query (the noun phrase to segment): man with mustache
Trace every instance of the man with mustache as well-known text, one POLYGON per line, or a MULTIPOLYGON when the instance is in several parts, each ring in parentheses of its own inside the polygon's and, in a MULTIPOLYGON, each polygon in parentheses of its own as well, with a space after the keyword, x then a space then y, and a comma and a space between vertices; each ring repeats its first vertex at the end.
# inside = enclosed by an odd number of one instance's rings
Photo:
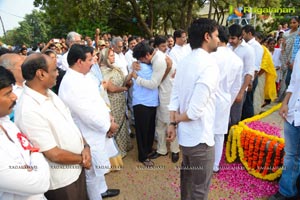
POLYGON ((50 167, 50 186, 49 191, 44 194, 48 200, 87 200, 85 173, 84 169, 89 169, 91 165, 91 159, 89 146, 82 136, 80 131, 75 124, 68 109, 55 93, 50 90, 56 83, 56 79, 58 75, 56 64, 52 58, 44 54, 36 53, 27 57, 22 65, 22 74, 26 81, 23 93, 18 102, 15 114, 15 120, 17 125, 40 150, 47 159, 50 167))
POLYGON ((49 168, 48 164, 41 153, 38 153, 38 148, 35 148, 20 131, 13 122, 9 120, 9 115, 12 111, 18 97, 12 92, 15 81, 13 74, 2 66, 0 66, 0 156, 1 160, 0 165, 0 199, 15 199, 26 200, 24 199, 40 200, 45 199, 43 193, 47 191, 49 187, 49 168))
POLYGON ((92 76, 89 72, 94 62, 93 59, 93 48, 84 45, 74 44, 70 49, 67 59, 70 67, 62 81, 59 92, 59 96, 70 109, 74 120, 85 138, 90 145, 93 165, 92 165, 90 170, 86 170, 87 184, 87 189, 90 200, 97 200, 118 195, 120 191, 117 189, 108 189, 105 179, 104 174, 107 173, 110 167, 110 163, 108 157, 108 153, 112 153, 106 151, 106 148, 112 140, 111 138, 118 128, 118 124, 115 123, 113 118, 110 116, 109 109, 100 95, 97 84, 91 76, 92 76))

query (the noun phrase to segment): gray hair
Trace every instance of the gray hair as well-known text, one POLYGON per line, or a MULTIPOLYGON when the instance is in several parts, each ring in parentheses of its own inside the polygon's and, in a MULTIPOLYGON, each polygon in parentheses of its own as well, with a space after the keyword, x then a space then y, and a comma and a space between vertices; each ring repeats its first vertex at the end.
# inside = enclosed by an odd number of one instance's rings
POLYGON ((82 36, 78 33, 73 31, 71 32, 69 32, 66 38, 66 43, 68 46, 69 47, 70 47, 70 43, 74 42, 75 40, 75 36, 77 36, 81 37, 82 36))
POLYGON ((112 40, 112 44, 111 42, 112 46, 117 46, 118 41, 119 42, 123 42, 123 39, 120 37, 114 37, 112 40))
POLYGON ((6 53, 8 54, 3 54, 0 58, 0 65, 6 68, 7 69, 13 69, 18 61, 23 57, 18 54, 14 53, 6 53))

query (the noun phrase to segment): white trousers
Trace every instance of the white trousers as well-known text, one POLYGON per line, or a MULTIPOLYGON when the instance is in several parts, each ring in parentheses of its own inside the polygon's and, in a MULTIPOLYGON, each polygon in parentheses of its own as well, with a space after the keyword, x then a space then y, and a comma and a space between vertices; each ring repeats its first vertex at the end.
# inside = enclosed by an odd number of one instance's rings
MULTIPOLYGON (((167 151, 166 138, 166 132, 168 127, 168 123, 165 123, 160 120, 157 117, 156 123, 156 127, 155 127, 157 135, 157 152, 160 154, 165 154, 169 151, 167 151)), ((171 152, 176 153, 180 152, 177 136, 174 141, 170 143, 170 148, 171 152)))
POLYGON ((214 171, 218 171, 219 170, 219 166, 221 159, 223 150, 224 140, 224 134, 216 134, 214 135, 215 145, 215 160, 213 169, 214 171))
POLYGON ((99 174, 97 177, 94 170, 92 166, 90 170, 85 170, 86 177, 87 191, 89 199, 90 200, 102 200, 102 198, 101 194, 107 191, 108 187, 107 187, 105 179, 104 174, 99 176, 99 174))

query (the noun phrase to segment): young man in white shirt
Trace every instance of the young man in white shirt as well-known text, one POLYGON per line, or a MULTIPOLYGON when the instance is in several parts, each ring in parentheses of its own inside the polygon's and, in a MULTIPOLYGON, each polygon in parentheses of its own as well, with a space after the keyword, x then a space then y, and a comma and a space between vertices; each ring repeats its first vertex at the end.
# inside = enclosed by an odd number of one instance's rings
POLYGON ((15 83, 15 79, 12 73, 0 65, 0 160, 0 199, 7 200, 25 200, 29 199, 34 200, 41 200, 46 199, 43 193, 48 190, 50 183, 50 176, 49 167, 43 155, 39 153, 39 149, 34 147, 20 131, 13 122, 9 120, 9 115, 12 111, 18 97, 13 92, 13 86, 15 83))
POLYGON ((237 24, 234 24, 229 27, 229 45, 228 45, 233 51, 235 53, 240 57, 243 62, 243 66, 242 77, 243 75, 242 85, 238 94, 231 108, 230 115, 230 126, 233 125, 237 124, 241 119, 243 106, 246 96, 246 92, 251 89, 249 88, 248 88, 251 83, 254 76, 255 66, 255 53, 253 48, 242 39, 242 30, 241 26, 237 24))
POLYGON ((44 194, 48 200, 62 199, 71 200, 80 200, 87 199, 86 185, 85 180, 85 174, 83 168, 89 169, 91 165, 91 161, 90 150, 88 145, 83 138, 78 128, 75 124, 68 109, 58 97, 55 93, 50 90, 55 84, 58 73, 57 68, 54 60, 50 57, 39 53, 35 53, 27 57, 22 65, 22 72, 23 76, 26 81, 23 93, 20 98, 17 105, 15 115, 15 121, 20 130, 25 133, 34 145, 38 146, 46 158, 50 167, 50 186, 49 191, 44 194))
POLYGON ((218 172, 220 167, 219 166, 221 158, 223 152, 224 140, 224 136, 228 131, 229 118, 230 114, 230 109, 241 87, 242 81, 242 75, 243 63, 241 59, 229 48, 226 45, 228 41, 228 38, 225 27, 220 26, 218 30, 220 42, 217 51, 212 53, 212 55, 216 61, 218 65, 220 72, 220 79, 219 86, 217 91, 216 100, 216 116, 223 116, 214 121, 215 156, 214 169, 213 167, 214 172, 218 172))
POLYGON ((173 141, 178 133, 178 141, 182 149, 183 160, 180 172, 181 182, 181 199, 189 200, 196 199, 207 199, 213 171, 214 155, 214 130, 213 125, 215 118, 215 105, 216 95, 219 79, 219 71, 218 67, 210 53, 217 50, 219 40, 218 35, 218 25, 214 20, 208 19, 197 19, 190 26, 188 32, 192 52, 181 61, 178 65, 171 96, 169 108, 170 112, 170 124, 167 132, 169 141, 173 141))

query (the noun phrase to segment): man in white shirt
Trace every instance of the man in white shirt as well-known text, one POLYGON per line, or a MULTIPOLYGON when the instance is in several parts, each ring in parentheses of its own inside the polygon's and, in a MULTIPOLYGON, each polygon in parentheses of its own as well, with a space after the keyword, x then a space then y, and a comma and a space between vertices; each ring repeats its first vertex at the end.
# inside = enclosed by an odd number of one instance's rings
POLYGON ((232 125, 238 124, 238 123, 241 119, 243 105, 246 97, 246 92, 248 88, 248 87, 252 81, 252 77, 254 77, 255 65, 255 54, 253 48, 242 39, 242 30, 241 26, 237 24, 234 24, 229 27, 229 46, 238 57, 240 57, 243 62, 243 68, 242 75, 243 79, 242 81, 242 85, 238 94, 231 108, 230 115, 230 124, 229 128, 232 125))
POLYGON ((51 57, 39 53, 35 53, 27 57, 22 65, 22 72, 23 76, 26 81, 23 93, 20 98, 16 107, 15 118, 16 123, 22 132, 26 133, 35 146, 38 146, 46 158, 50 167, 50 186, 49 191, 44 194, 48 200, 57 199, 73 200, 78 199, 78 200, 87 199, 87 194, 86 189, 84 168, 89 169, 91 165, 91 159, 89 146, 82 137, 81 133, 75 124, 68 109, 58 97, 55 93, 50 90, 56 83, 56 79, 58 75, 56 64, 51 57))
POLYGON ((187 44, 187 36, 185 31, 180 29, 179 29, 175 31, 174 32, 173 36, 175 41, 175 45, 171 50, 169 54, 170 58, 172 59, 173 65, 175 68, 176 69, 177 64, 187 55, 191 52, 191 48, 189 44, 187 44))
MULTIPOLYGON (((243 107, 242 115, 242 119, 249 118, 253 116, 254 116, 254 105, 261 107, 261 105, 256 105, 261 103, 261 101, 257 102, 257 104, 254 103, 256 102, 253 102, 254 97, 253 99, 254 94, 258 81, 258 73, 260 70, 260 66, 262 61, 263 53, 264 52, 263 48, 257 40, 256 42, 255 35, 255 31, 254 27, 250 25, 247 25, 242 28, 242 35, 244 40, 254 49, 255 55, 255 64, 254 62, 255 69, 255 73, 252 82, 252 86, 251 90, 250 87, 247 92, 245 101, 243 107)), ((260 109, 255 109, 258 110, 260 109)))
POLYGON ((170 124, 168 128, 168 140, 173 141, 178 133, 178 141, 182 149, 183 160, 180 172, 181 181, 181 199, 189 200, 196 199, 207 199, 213 171, 214 155, 214 135, 215 105, 216 95, 219 79, 219 71, 218 67, 210 53, 217 50, 219 40, 218 35, 218 25, 214 20, 201 18, 194 21, 189 28, 188 34, 192 52, 187 56, 178 64, 169 106, 170 114, 170 124))
MULTIPOLYGON (((66 39, 66 43, 69 49, 70 49, 72 45, 78 43, 76 44, 80 44, 82 43, 81 39, 81 35, 80 34, 73 31, 71 32, 69 32, 66 39)), ((67 52, 63 54, 64 55, 60 57, 60 59, 59 63, 61 63, 61 66, 59 66, 62 70, 67 71, 67 70, 69 67, 69 65, 67 61, 68 51, 67 52)))
POLYGON ((284 159, 284 163, 282 175, 279 182, 279 191, 269 199, 272 200, 296 199, 299 194, 299 178, 300 170, 299 166, 300 142, 300 116, 299 112, 300 108, 300 66, 300 51, 298 51, 294 62, 294 66, 293 71, 291 77, 291 81, 279 112, 280 116, 285 120, 284 125, 284 133, 285 145, 284 149, 285 153, 284 159))
POLYGON ((218 65, 220 73, 220 80, 219 85, 216 96, 216 116, 220 118, 214 121, 215 156, 214 169, 213 167, 214 172, 219 172, 219 165, 221 158, 223 150, 224 142, 224 134, 227 134, 230 114, 230 109, 241 87, 242 81, 242 75, 243 63, 241 59, 229 48, 226 45, 228 41, 228 38, 225 27, 218 27, 220 43, 217 51, 212 53, 212 55, 216 61, 218 65))
POLYGON ((106 184, 104 174, 109 170, 110 166, 108 154, 113 152, 106 152, 106 141, 108 137, 112 137, 117 130, 118 126, 110 115, 109 110, 104 101, 100 95, 97 84, 89 73, 94 61, 93 60, 93 48, 83 45, 75 44, 69 49, 68 62, 70 67, 62 81, 59 92, 59 96, 70 109, 73 118, 78 127, 81 131, 85 139, 90 146, 93 163, 90 170, 86 170, 86 174, 87 190, 90 200, 98 200, 102 198, 115 196, 119 194, 119 190, 115 189, 108 189, 106 184))
POLYGON ((15 79, 12 73, 0 65, 0 160, 0 199, 7 200, 25 200, 29 199, 34 200, 41 200, 46 199, 43 194, 48 190, 50 183, 50 178, 49 167, 43 155, 38 152, 38 148, 33 147, 31 143, 27 139, 20 131, 13 122, 9 120, 9 115, 12 111, 18 97, 13 92, 12 84, 15 84, 15 79))

